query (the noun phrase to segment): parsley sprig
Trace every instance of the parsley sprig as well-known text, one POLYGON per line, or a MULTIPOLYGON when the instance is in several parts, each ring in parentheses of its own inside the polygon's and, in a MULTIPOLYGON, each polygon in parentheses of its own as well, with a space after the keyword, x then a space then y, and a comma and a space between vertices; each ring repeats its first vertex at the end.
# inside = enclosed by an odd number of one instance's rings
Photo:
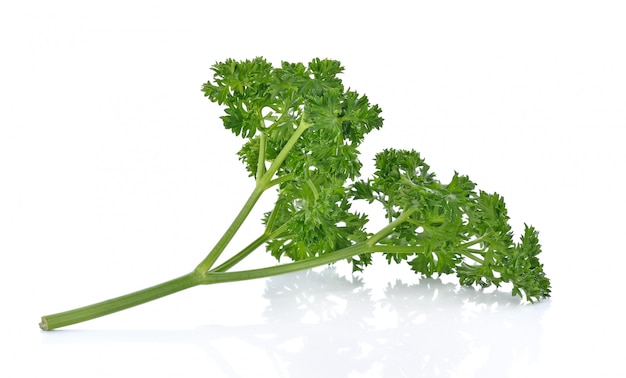
POLYGON ((368 133, 383 126, 381 109, 365 96, 345 87, 339 76, 344 69, 337 60, 315 59, 307 64, 282 62, 277 68, 261 57, 242 61, 231 59, 217 63, 212 67, 213 77, 201 87, 209 100, 223 107, 222 125, 244 141, 238 155, 255 184, 248 199, 224 234, 209 253, 191 273, 167 282, 117 298, 61 313, 42 317, 41 329, 49 330, 110 314, 193 286, 267 277, 346 260, 351 261, 354 271, 361 271, 372 262, 372 253, 382 253, 389 263, 406 263, 416 273, 426 276, 456 274, 463 285, 499 286, 506 282, 512 285, 512 293, 532 302, 550 296, 550 284, 537 257, 541 250, 536 229, 527 225, 519 242, 515 244, 503 198, 477 189, 467 176, 456 173, 447 185, 439 181, 417 151, 387 149, 376 155, 376 171, 371 178, 362 179, 358 148, 368 133), (276 203, 263 216, 264 231, 240 251, 217 263, 261 196, 269 189, 277 192, 276 203), (356 201, 377 202, 384 210, 388 224, 376 232, 366 231, 368 217, 352 209, 356 201), (262 246, 281 262, 277 265, 251 270, 231 271, 237 264, 262 246))

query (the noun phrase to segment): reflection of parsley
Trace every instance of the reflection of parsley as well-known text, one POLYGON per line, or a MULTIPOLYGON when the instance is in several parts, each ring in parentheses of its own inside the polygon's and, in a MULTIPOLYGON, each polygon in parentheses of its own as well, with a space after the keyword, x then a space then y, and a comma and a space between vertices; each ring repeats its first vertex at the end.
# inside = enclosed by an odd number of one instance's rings
POLYGON ((406 261, 415 272, 427 276, 456 273, 462 284, 488 286, 512 283, 512 292, 532 302, 550 295, 550 284, 537 257, 540 252, 536 229, 527 226, 519 244, 514 242, 503 199, 498 195, 475 190, 475 185, 468 177, 457 174, 446 184, 439 182, 417 151, 387 149, 376 155, 376 171, 371 179, 358 180, 361 165, 358 148, 367 133, 382 126, 381 110, 364 96, 345 88, 337 76, 344 70, 338 61, 315 59, 307 65, 287 63, 275 68, 263 58, 243 61, 228 60, 213 65, 214 77, 201 88, 207 98, 224 107, 225 115, 221 117, 225 127, 246 141, 238 154, 255 183, 251 195, 230 226, 205 259, 189 274, 135 293, 63 313, 42 317, 41 328, 48 330, 88 320, 131 307, 193 286, 258 278, 306 269, 348 259, 356 272, 371 263, 371 253, 382 252, 390 263, 406 261), (272 187, 279 193, 276 203, 264 216, 265 231, 244 249, 217 265, 217 261, 262 194, 272 187), (376 233, 370 233, 365 230, 366 216, 352 211, 354 200, 377 201, 384 207, 388 224, 376 233), (270 267, 243 271, 229 270, 263 244, 276 259, 285 256, 294 261, 270 267))

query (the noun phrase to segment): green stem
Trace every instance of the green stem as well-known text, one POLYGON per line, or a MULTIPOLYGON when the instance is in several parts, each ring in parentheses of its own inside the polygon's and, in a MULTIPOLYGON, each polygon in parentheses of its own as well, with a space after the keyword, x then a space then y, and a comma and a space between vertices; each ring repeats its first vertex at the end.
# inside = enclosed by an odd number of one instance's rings
POLYGON ((269 233, 265 233, 258 238, 236 255, 211 271, 206 270, 193 272, 175 279, 135 292, 87 306, 60 313, 44 316, 39 326, 44 330, 50 330, 85 321, 103 316, 126 309, 202 284, 211 284, 263 278, 312 268, 329 264, 361 254, 374 252, 380 249, 375 243, 390 233, 396 226, 404 221, 410 216, 411 212, 407 210, 392 222, 365 242, 358 243, 342 249, 307 259, 264 268, 232 272, 225 272, 239 262, 266 241, 284 232, 284 225, 269 233))
MULTIPOLYGON (((265 242, 284 232, 284 225, 272 231, 268 228, 265 233, 233 257, 211 271, 210 269, 237 232, 264 191, 273 185, 277 184, 279 179, 272 180, 274 176, 301 135, 310 125, 304 121, 304 116, 301 123, 268 169, 264 172, 264 166, 258 165, 256 186, 248 199, 232 223, 210 252, 191 273, 157 285, 125 295, 69 311, 43 316, 40 325, 43 330, 50 330, 100 317, 129 308, 202 284, 209 284, 253 279, 266 277, 303 270, 336 262, 359 254, 375 252, 377 243, 392 232, 394 228, 408 219, 413 211, 407 210, 366 241, 323 255, 303 260, 271 267, 233 272, 225 272, 265 242)), ((273 221, 269 221, 269 226, 273 228, 273 221)))
POLYGON ((210 270, 210 272, 224 272, 228 270, 234 266, 258 248, 268 240, 270 239, 268 234, 263 234, 243 249, 238 253, 234 255, 226 261, 218 266, 210 270))
MULTIPOLYGON (((237 232, 264 191, 275 184, 276 180, 272 181, 273 176, 278 170, 302 134, 310 125, 304 121, 304 115, 299 126, 267 170, 261 176, 257 178, 255 188, 250 196, 234 220, 221 238, 209 253, 198 265, 194 270, 200 274, 208 272, 237 232)), ((259 164, 257 172, 261 169, 259 164)))
POLYGON ((476 262, 480 263, 478 264, 482 264, 486 261, 484 259, 475 255, 474 253, 478 252, 479 251, 475 251, 473 254, 472 252, 470 249, 465 249, 467 250, 461 250, 460 253, 465 256, 476 262))
POLYGON ((198 265, 195 269, 196 272, 201 273, 205 273, 210 269, 237 232, 264 191, 266 189, 262 186, 257 185, 244 205, 234 220, 224 234, 219 240, 215 246, 211 251, 198 265))
POLYGON ((221 283, 262 278, 309 269, 316 267, 333 263, 363 253, 372 252, 372 247, 363 242, 342 249, 315 257, 270 267, 248 270, 233 272, 210 272, 206 274, 206 283, 221 283))
POLYGON ((257 164, 257 168, 256 176, 257 183, 261 179, 265 172, 266 167, 265 166, 265 155, 267 139, 265 133, 261 131, 260 135, 259 146, 259 154, 257 164))
POLYGON ((301 119, 301 122, 285 145, 274 160, 263 176, 265 183, 269 183, 284 161, 293 147, 297 142, 302 134, 307 128, 312 125, 304 121, 304 114, 301 119))
POLYGON ((295 177, 294 174, 290 173, 291 174, 286 174, 282 175, 279 177, 268 182, 267 186, 268 188, 291 180, 295 177))
MULTIPOLYGON (((381 245, 375 245, 371 247, 372 252, 391 253, 400 254, 409 254, 419 252, 419 246, 403 246, 381 245)), ((476 262, 480 263, 484 263, 484 259, 473 254, 479 251, 473 251, 469 249, 459 249, 458 253, 476 262)))
POLYGON ((40 328, 47 331, 100 317, 136 306, 192 287, 203 283, 201 276, 195 273, 190 273, 169 281, 138 291, 118 297, 76 309, 50 315, 43 316, 40 324, 40 328))
POLYGON ((274 208, 270 213, 266 222, 266 225, 265 234, 271 234, 274 227, 274 225, 278 216, 279 209, 280 205, 278 201, 276 204, 275 202, 274 208))
POLYGON ((477 238, 473 240, 463 243, 460 244, 460 247, 466 248, 472 246, 476 244, 482 243, 485 239, 485 235, 482 236, 477 238))
MULTIPOLYGON (((262 278, 308 269, 342 260, 361 253, 371 252, 370 247, 364 243, 359 243, 343 249, 320 256, 299 261, 271 267, 233 272, 221 272, 226 267, 219 266, 211 272, 200 274, 193 272, 177 278, 142 290, 83 307, 59 313, 43 316, 40 324, 40 328, 47 331, 97 318, 136 306, 201 284, 209 284, 222 283, 262 278)), ((254 241, 248 249, 253 250, 254 241)))
POLYGON ((385 237, 389 235, 394 229, 402 223, 408 220, 410 216, 416 211, 410 209, 402 212, 396 219, 391 222, 385 227, 378 232, 371 236, 366 242, 369 246, 373 246, 385 237))
POLYGON ((287 222, 270 233, 270 229, 273 225, 275 219, 274 212, 270 215, 270 219, 267 224, 266 232, 259 237, 239 252, 217 267, 209 271, 212 272, 225 272, 241 261, 257 249, 264 243, 277 237, 287 229, 287 222))
POLYGON ((376 245, 371 248, 376 252, 386 253, 405 254, 410 254, 414 253, 419 252, 420 246, 404 246, 382 245, 376 245))

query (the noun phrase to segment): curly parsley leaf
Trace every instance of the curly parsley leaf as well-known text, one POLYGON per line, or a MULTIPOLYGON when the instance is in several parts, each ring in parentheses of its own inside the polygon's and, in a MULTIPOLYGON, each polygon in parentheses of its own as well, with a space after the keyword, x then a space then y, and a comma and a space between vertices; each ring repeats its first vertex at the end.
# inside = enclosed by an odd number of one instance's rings
POLYGON ((372 180, 355 182, 352 191, 354 198, 382 204, 390 223, 407 214, 411 214, 378 242, 389 263, 406 261, 415 272, 427 276, 455 273, 464 285, 499 286, 505 282, 513 284, 513 294, 522 296, 532 301, 549 296, 550 284, 537 257, 540 251, 536 230, 527 226, 521 242, 515 245, 503 197, 474 189, 476 185, 467 177, 455 173, 448 184, 440 183, 417 151, 387 149, 376 155, 376 171, 372 180))

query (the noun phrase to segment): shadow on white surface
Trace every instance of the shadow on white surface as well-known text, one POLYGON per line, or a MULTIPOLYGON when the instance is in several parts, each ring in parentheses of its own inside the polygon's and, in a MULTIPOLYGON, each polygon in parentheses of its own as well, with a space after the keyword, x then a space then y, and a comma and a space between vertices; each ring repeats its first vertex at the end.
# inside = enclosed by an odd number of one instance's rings
POLYGON ((423 279, 417 284, 405 284, 399 280, 386 286, 377 300, 374 289, 368 289, 358 280, 351 282, 336 275, 331 268, 319 273, 305 272, 306 277, 280 277, 269 282, 267 292, 271 303, 266 312, 268 320, 282 326, 291 325, 300 332, 287 331, 276 334, 275 350, 289 362, 291 376, 348 376, 355 373, 366 376, 373 375, 387 377, 479 374, 477 376, 496 376, 518 365, 527 365, 538 357, 541 331, 541 318, 548 305, 526 306, 507 292, 485 292, 434 279, 423 279), (299 287, 298 282, 307 282, 306 287, 299 287), (341 366, 345 367, 343 371, 336 370, 341 366), (288 345, 298 346, 287 349, 288 345))
POLYGON ((398 281, 383 288, 379 295, 361 280, 342 277, 332 267, 319 271, 309 271, 281 276, 266 280, 265 296, 269 303, 261 317, 253 324, 222 326, 213 325, 183 330, 61 330, 45 336, 45 344, 119 344, 138 343, 192 348, 201 355, 211 376, 236 377, 246 376, 299 377, 315 377, 490 376, 523 375, 536 361, 540 352, 541 318, 550 305, 549 301, 533 305, 523 305, 507 292, 487 292, 443 282, 439 279, 422 279, 416 284, 406 284, 398 281))

